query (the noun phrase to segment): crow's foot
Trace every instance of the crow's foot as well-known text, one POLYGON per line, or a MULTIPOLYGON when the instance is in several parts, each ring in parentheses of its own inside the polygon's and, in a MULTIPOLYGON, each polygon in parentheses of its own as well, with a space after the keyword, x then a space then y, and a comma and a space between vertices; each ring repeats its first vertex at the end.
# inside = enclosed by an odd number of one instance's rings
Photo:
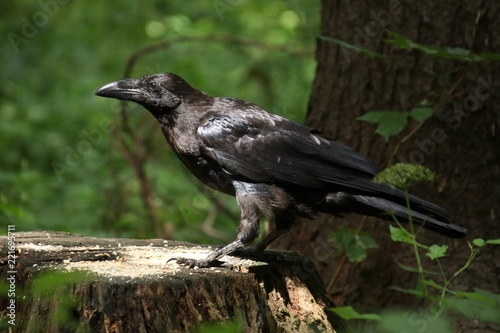
POLYGON ((191 268, 198 267, 198 268, 219 267, 222 265, 222 262, 218 260, 209 260, 186 258, 172 258, 167 261, 167 263, 171 261, 175 261, 178 263, 177 264, 191 268))

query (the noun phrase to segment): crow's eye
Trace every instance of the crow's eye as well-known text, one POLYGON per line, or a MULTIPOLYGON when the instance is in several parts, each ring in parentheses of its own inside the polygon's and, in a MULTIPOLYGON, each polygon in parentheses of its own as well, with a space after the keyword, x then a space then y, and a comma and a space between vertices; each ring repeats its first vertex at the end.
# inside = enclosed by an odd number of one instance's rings
POLYGON ((159 85, 155 82, 152 82, 148 83, 148 86, 151 91, 155 91, 159 89, 159 85))

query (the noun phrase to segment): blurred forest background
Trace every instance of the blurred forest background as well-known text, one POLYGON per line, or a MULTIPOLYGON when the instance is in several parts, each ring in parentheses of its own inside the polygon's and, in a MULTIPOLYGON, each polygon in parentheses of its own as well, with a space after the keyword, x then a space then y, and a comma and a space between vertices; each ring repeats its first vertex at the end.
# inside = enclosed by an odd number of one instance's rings
POLYGON ((133 137, 124 137, 119 102, 94 96, 95 89, 123 77, 127 61, 135 51, 166 41, 174 40, 170 47, 138 58, 130 75, 137 77, 159 72, 173 72, 182 76, 195 87, 213 96, 231 96, 255 102, 268 110, 303 122, 315 69, 314 47, 319 28, 319 2, 283 1, 223 1, 195 2, 149 1, 95 2, 43 0, 38 2, 5 1, 0 4, 2 45, 0 53, 2 83, 0 87, 0 225, 15 224, 16 231, 35 230, 59 230, 93 236, 160 237, 206 243, 221 243, 234 238, 239 217, 234 199, 207 192, 185 169, 170 150, 154 118, 143 108, 131 104, 126 121, 133 131, 133 137), (147 178, 147 184, 142 183, 137 171, 147 178), (196 39, 183 41, 184 36, 196 39))

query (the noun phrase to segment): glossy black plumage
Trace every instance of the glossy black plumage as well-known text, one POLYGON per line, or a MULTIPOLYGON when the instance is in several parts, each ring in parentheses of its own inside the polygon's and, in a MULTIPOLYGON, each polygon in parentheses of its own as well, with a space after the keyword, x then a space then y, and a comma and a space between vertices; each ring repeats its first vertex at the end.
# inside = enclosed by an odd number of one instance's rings
MULTIPOLYGON (((374 184, 371 180, 378 170, 371 162, 357 152, 334 140, 326 137, 310 128, 274 114, 268 113, 255 104, 231 98, 213 98, 193 88, 177 75, 168 73, 154 75, 138 79, 127 79, 108 84, 95 93, 100 96, 134 101, 142 105, 156 117, 167 140, 177 155, 193 174, 205 184, 219 191, 236 196, 241 213, 241 218, 237 240, 213 253, 204 261, 179 260, 190 265, 206 266, 220 257, 252 242, 259 235, 259 217, 261 213, 275 215, 276 230, 260 244, 261 249, 292 226, 298 216, 312 218, 317 211, 338 215, 353 213, 375 216, 392 220, 388 212, 393 213, 401 221, 409 220, 404 191, 387 186, 374 184)), ((410 195, 412 221, 429 229, 454 238, 465 236, 466 230, 449 222, 443 209, 419 198, 410 195)))

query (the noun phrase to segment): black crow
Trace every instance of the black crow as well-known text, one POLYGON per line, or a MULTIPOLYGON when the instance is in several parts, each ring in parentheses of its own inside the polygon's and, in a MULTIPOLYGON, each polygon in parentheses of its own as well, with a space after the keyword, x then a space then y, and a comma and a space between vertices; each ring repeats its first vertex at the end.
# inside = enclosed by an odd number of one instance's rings
POLYGON ((181 258, 177 259, 180 264, 203 267, 210 266, 221 257, 249 244, 259 235, 259 218, 261 214, 274 215, 275 229, 256 248, 263 249, 276 238, 290 229, 298 217, 313 218, 317 211, 337 215, 355 213, 393 220, 393 215, 400 221, 407 221, 410 213, 413 222, 426 228, 450 237, 463 237, 468 230, 448 222, 444 209, 414 196, 409 196, 411 211, 406 206, 406 192, 389 186, 376 184, 371 181, 379 170, 368 159, 344 145, 308 127, 274 114, 270 114, 255 104, 234 98, 215 98, 195 89, 176 74, 166 73, 153 75, 137 79, 125 79, 105 85, 97 91, 95 95, 137 102, 149 110, 158 121, 167 141, 179 158, 194 175, 206 185, 216 190, 236 197, 241 216, 237 239, 231 243, 216 250, 203 260, 181 258))

